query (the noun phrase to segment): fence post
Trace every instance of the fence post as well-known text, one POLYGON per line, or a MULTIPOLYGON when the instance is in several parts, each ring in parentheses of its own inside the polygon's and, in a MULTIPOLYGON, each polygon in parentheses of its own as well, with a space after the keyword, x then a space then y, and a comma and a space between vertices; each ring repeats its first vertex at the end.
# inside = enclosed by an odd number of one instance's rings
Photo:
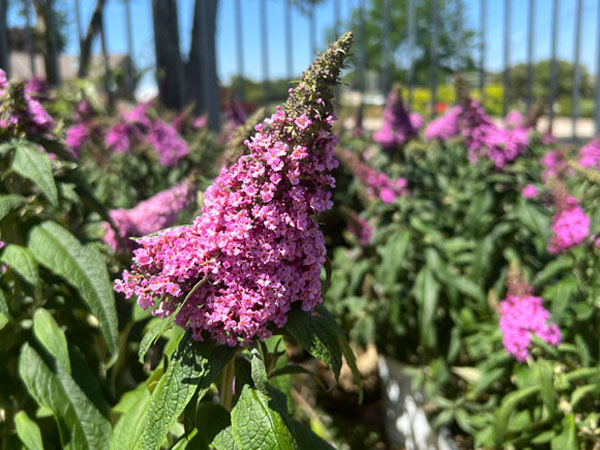
POLYGON ((456 0, 457 25, 456 36, 456 69, 459 73, 463 68, 464 61, 463 60, 463 15, 462 0, 456 0))
POLYGON ((437 78, 438 62, 437 57, 438 35, 438 29, 439 25, 438 20, 438 4, 437 0, 431 0, 431 7, 432 27, 431 44, 430 57, 431 61, 430 74, 430 84, 431 100, 430 98, 431 117, 435 117, 436 113, 437 95, 437 78))
POLYGON ((309 17, 309 37, 311 52, 309 57, 310 62, 315 57, 317 52, 316 33, 315 14, 314 16, 315 5, 311 2, 308 13, 309 17))
POLYGON ((581 38, 582 0, 577 0, 577 11, 575 31, 574 51, 575 55, 574 68, 573 91, 572 98, 572 139, 577 140, 577 132, 576 130, 577 120, 579 113, 579 105, 580 73, 580 56, 581 38))
POLYGON ((32 29, 31 24, 31 15, 30 0, 23 0, 24 11, 26 20, 26 44, 29 57, 31 76, 35 76, 37 71, 36 66, 34 46, 32 29))
POLYGON ((414 84, 414 51, 416 40, 415 13, 415 9, 414 0, 407 0, 408 16, 408 54, 409 58, 408 79, 408 102, 409 108, 412 108, 414 84))
MULTIPOLYGON (((598 30, 595 32, 599 35, 597 37, 598 41, 596 44, 596 102, 595 106, 596 128, 596 135, 600 134, 600 26, 598 26, 598 30)), ((596 24, 600 23, 600 0, 598 0, 598 16, 596 19, 596 24)))
POLYGON ((549 132, 552 134, 554 117, 554 105, 557 93, 557 78, 558 74, 557 55, 557 45, 558 23, 558 14, 559 4, 558 0, 554 0, 553 5, 553 10, 551 32, 551 39, 552 43, 551 48, 551 65, 550 86, 549 109, 549 132))
POLYGON ((46 20, 47 34, 49 41, 49 50, 47 59, 46 74, 47 79, 50 84, 59 84, 61 80, 60 66, 59 61, 59 54, 56 36, 57 36, 57 24, 55 18, 53 3, 53 0, 47 0, 46 4, 47 10, 47 16, 46 20))
POLYGON ((261 41, 262 62, 263 70, 263 102, 266 107, 268 101, 269 83, 269 68, 268 45, 267 25, 266 6, 266 0, 260 0, 260 7, 261 41))
POLYGON ((8 43, 7 20, 7 0, 0 0, 0 69, 4 70, 6 74, 7 78, 10 78, 10 63, 8 43))
POLYGON ((238 94, 240 99, 244 102, 245 96, 245 89, 244 66, 243 38, 242 21, 242 16, 241 5, 240 0, 235 0, 235 14, 237 58, 237 66, 239 81, 240 85, 238 94))
POLYGON ((106 40, 104 17, 104 13, 102 10, 100 17, 100 31, 101 49, 102 53, 105 72, 104 75, 104 88, 107 96, 109 109, 113 109, 114 105, 114 101, 111 89, 111 74, 110 63, 107 49, 106 40))
POLYGON ((534 30, 534 23, 535 0, 529 0, 528 35, 527 62, 527 92, 526 97, 527 111, 531 108, 533 100, 533 52, 534 30))
POLYGON ((383 15, 382 38, 382 80, 383 94, 387 96, 390 89, 391 53, 390 44, 390 0, 383 0, 383 15))
POLYGON ((333 6, 334 12, 333 10, 334 18, 334 30, 336 40, 339 35, 339 30, 341 22, 340 17, 340 7, 339 0, 333 0, 333 6))
POLYGON ((503 118, 508 113, 508 102, 510 83, 509 69, 510 61, 510 24, 511 4, 511 0, 505 0, 505 12, 504 35, 504 66, 503 83, 504 87, 502 112, 503 118))
POLYGON ((482 104, 485 96, 484 88, 485 86, 485 43, 486 35, 485 31, 486 7, 486 0, 481 0, 480 5, 480 33, 479 51, 480 55, 479 72, 479 85, 480 97, 482 104))
POLYGON ((285 36, 286 58, 287 74, 288 80, 292 80, 294 78, 293 61, 293 53, 292 30, 292 17, 291 12, 292 6, 290 2, 292 0, 284 0, 285 4, 285 36))

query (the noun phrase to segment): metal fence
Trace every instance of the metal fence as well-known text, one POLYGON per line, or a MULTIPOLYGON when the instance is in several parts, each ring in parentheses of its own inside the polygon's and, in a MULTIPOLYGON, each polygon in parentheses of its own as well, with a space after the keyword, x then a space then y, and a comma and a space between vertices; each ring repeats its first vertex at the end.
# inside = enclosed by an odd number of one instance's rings
MULTIPOLYGON (((584 7, 584 0, 471 0, 429 0, 431 51, 429 65, 429 86, 431 97, 431 112, 435 115, 440 71, 438 51, 440 34, 439 2, 450 2, 458 16, 456 33, 458 70, 465 58, 460 43, 467 29, 475 30, 477 43, 475 54, 469 55, 476 60, 477 86, 482 93, 489 75, 486 51, 490 41, 490 30, 502 29, 503 100, 502 113, 508 112, 511 87, 510 70, 515 49, 511 42, 513 30, 511 20, 514 14, 526 15, 525 45, 526 83, 524 104, 528 108, 534 103, 534 66, 536 43, 535 17, 548 16, 549 24, 550 62, 549 95, 547 100, 548 126, 552 130, 557 119, 554 106, 557 100, 558 76, 558 42, 559 32, 561 41, 573 39, 573 73, 562 75, 572 77, 573 85, 571 103, 571 138, 578 139, 577 126, 580 116, 582 15, 584 7), (566 19, 562 11, 566 6, 574 8, 573 36, 566 36, 562 26, 566 19), (497 8, 500 3, 503 8, 503 17, 489 17, 490 5, 497 8), (470 24, 465 14, 465 7, 479 11, 478 17, 470 17, 470 24)), ((221 8, 227 2, 234 12, 230 20, 235 38, 235 56, 237 76, 243 79, 247 77, 243 44, 251 31, 243 28, 243 8, 257 8, 259 12, 260 56, 262 71, 260 75, 265 97, 268 93, 273 61, 269 56, 269 9, 276 3, 284 3, 284 38, 286 77, 294 78, 293 30, 301 16, 307 21, 306 38, 313 55, 318 48, 318 38, 324 34, 325 29, 338 33, 348 25, 352 13, 356 37, 356 90, 364 94, 366 87, 366 12, 370 5, 368 0, 325 0, 315 5, 312 1, 270 0, 219 0, 221 8), (330 7, 330 16, 334 19, 317 31, 316 12, 330 7)), ((393 81, 402 81, 409 90, 408 101, 412 101, 415 85, 415 56, 419 45, 417 33, 417 8, 423 0, 382 0, 381 48, 380 91, 385 95, 393 81), (392 80, 392 72, 394 56, 390 36, 392 24, 390 20, 394 8, 405 8, 407 22, 404 31, 407 44, 404 48, 406 58, 405 77, 401 80, 392 80)), ((10 71, 9 58, 7 8, 18 3, 26 14, 25 31, 32 74, 39 70, 33 42, 33 23, 35 12, 31 5, 32 0, 0 0, 0 66, 10 71)), ((596 31, 595 46, 595 91, 594 134, 600 133, 600 41, 600 0, 586 0, 587 8, 594 2, 596 31)), ((130 0, 122 0, 127 27, 127 51, 131 58, 135 52, 132 33, 136 28, 136 20, 130 12, 130 0)), ((100 20, 101 49, 106 72, 110 71, 109 49, 104 38, 105 21, 100 20)), ((84 39, 80 14, 80 2, 89 0, 67 0, 73 2, 79 43, 84 39)), ((52 0, 46 0, 46 4, 52 9, 52 0)), ((50 14, 50 25, 55 19, 50 14)), ((138 0, 147 2, 150 9, 150 0, 138 0)))

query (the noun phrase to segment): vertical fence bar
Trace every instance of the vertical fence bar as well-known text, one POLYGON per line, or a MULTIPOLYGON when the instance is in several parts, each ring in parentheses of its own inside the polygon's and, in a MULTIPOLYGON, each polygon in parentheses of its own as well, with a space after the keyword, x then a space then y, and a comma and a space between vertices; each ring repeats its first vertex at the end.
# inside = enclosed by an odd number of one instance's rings
POLYGON ((311 53, 309 57, 310 62, 316 56, 317 50, 316 34, 315 11, 315 6, 312 2, 309 7, 309 38, 311 53))
POLYGON ((390 0, 383 0, 383 15, 382 38, 382 82, 383 94, 386 95, 389 93, 390 85, 391 60, 390 37, 390 0))
POLYGON ((457 25, 456 36, 456 69, 459 73, 462 70, 464 61, 463 60, 463 15, 462 0, 456 0, 456 6, 457 20, 456 27, 457 25))
POLYGON ((269 65, 268 46, 267 23, 266 0, 260 0, 260 11, 261 15, 260 19, 261 29, 261 50, 262 54, 263 76, 263 100, 265 107, 268 101, 269 83, 269 65))
POLYGON ((131 0, 122 0, 124 1, 126 20, 126 31, 127 41, 128 55, 132 61, 134 54, 134 49, 132 27, 131 4, 131 0))
POLYGON ((576 129, 579 112, 579 105, 580 75, 580 60, 582 13, 582 0, 577 0, 577 10, 574 45, 574 68, 573 83, 572 106, 572 139, 577 140, 577 131, 576 129))
POLYGON ((340 5, 339 0, 333 0, 333 4, 334 24, 334 30, 336 39, 339 35, 340 31, 341 18, 340 20, 340 5))
POLYGON ((75 16, 77 24, 77 32, 79 48, 79 52, 81 55, 81 51, 83 39, 83 34, 81 25, 80 0, 74 0, 75 12, 75 16))
POLYGON ((35 76, 37 71, 36 66, 34 46, 33 36, 31 22, 31 15, 30 0, 23 0, 26 23, 26 44, 29 57, 31 76, 35 76))
POLYGON ((290 81, 294 78, 293 59, 292 27, 292 17, 291 12, 292 6, 290 0, 285 0, 285 36, 286 58, 287 76, 290 81))
POLYGON ((430 87, 431 97, 430 99, 431 117, 435 117, 437 100, 437 89, 438 53, 438 29, 439 25, 438 20, 438 9, 437 0, 431 0, 431 10, 430 12, 432 21, 431 40, 430 63, 431 64, 430 71, 430 87))
POLYGON ((101 49, 102 53, 105 72, 104 75, 104 86, 106 93, 108 101, 108 105, 111 110, 114 106, 114 101, 111 89, 111 73, 110 64, 107 47, 106 41, 106 37, 104 15, 104 11, 101 11, 100 16, 100 29, 101 49))
POLYGON ((0 69, 3 69, 5 71, 7 78, 10 78, 9 55, 8 41, 7 22, 7 0, 0 0, 0 69))
POLYGON ((502 110, 503 118, 508 113, 508 101, 510 85, 509 67, 510 63, 510 24, 511 4, 511 0, 505 0, 505 11, 504 34, 504 62, 503 85, 504 90, 503 95, 503 105, 502 110))
POLYGON ((531 108, 533 100, 533 52, 534 30, 534 22, 535 0, 529 0, 528 35, 527 60, 527 88, 526 99, 527 111, 531 108))
POLYGON ((600 134, 600 0, 598 0, 597 9, 597 18, 596 22, 597 26, 597 37, 596 60, 597 68, 596 73, 595 104, 595 133, 596 135, 600 134))
POLYGON ((485 76, 485 49, 486 29, 485 25, 486 19, 486 0, 481 0, 480 5, 480 27, 479 40, 479 55, 480 59, 479 64, 479 88, 481 101, 483 102, 484 98, 485 76))
POLYGON ((409 108, 412 108, 414 84, 414 53, 416 38, 415 15, 415 7, 414 0, 407 0, 408 16, 408 55, 409 59, 408 76, 408 100, 409 108))
POLYGON ((238 95, 241 101, 244 101, 245 95, 244 61, 243 42, 242 17, 241 5, 240 0, 235 0, 235 17, 236 39, 237 63, 237 70, 239 81, 238 95))
POLYGON ((46 5, 48 13, 46 26, 49 26, 50 54, 47 59, 50 61, 50 71, 47 67, 47 74, 46 72, 47 80, 52 84, 60 84, 61 80, 60 62, 60 58, 57 40, 57 23, 53 3, 54 5, 54 0, 47 0, 46 5))
POLYGON ((366 54, 366 40, 365 31, 364 8, 364 0, 359 0, 358 21, 359 19, 359 38, 358 61, 358 87, 361 94, 361 105, 362 103, 362 97, 364 96, 366 87, 365 78, 366 54))
POLYGON ((557 78, 558 74, 557 55, 558 16, 559 4, 559 0, 554 0, 553 5, 551 32, 551 65, 550 84, 549 109, 549 127, 548 129, 550 133, 552 132, 555 113, 554 112, 554 105, 557 93, 557 78))

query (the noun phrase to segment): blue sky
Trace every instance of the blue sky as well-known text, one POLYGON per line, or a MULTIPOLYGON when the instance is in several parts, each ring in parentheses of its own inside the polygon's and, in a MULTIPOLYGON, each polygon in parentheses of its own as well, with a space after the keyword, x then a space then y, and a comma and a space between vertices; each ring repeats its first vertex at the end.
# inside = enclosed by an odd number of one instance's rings
MULTIPOLYGON (((234 0, 219 0, 219 8, 217 16, 217 53, 219 78, 226 83, 237 71, 234 0)), ((262 69, 259 14, 260 0, 241 0, 242 8, 243 49, 245 58, 245 75, 256 80, 262 79, 262 69)), ((266 0, 269 43, 270 78, 286 77, 284 18, 284 0, 266 0)), ((154 60, 154 50, 152 26, 151 0, 131 0, 134 29, 134 58, 140 67, 152 67, 154 60)), ((499 71, 503 64, 504 0, 487 0, 486 33, 486 69, 499 71)), ((598 41, 598 0, 583 0, 581 59, 591 72, 596 73, 596 56, 598 41)), ((526 57, 528 8, 529 2, 525 0, 512 0, 511 21, 511 62, 525 61, 526 57)), ((107 0, 106 19, 108 50, 112 53, 124 53, 127 49, 123 0, 107 0)), ((550 29, 553 0, 536 0, 535 17, 535 37, 534 56, 536 60, 550 58, 550 29)), ((576 0, 560 0, 558 52, 560 58, 572 60, 574 56, 574 36, 576 9, 576 0)), ((292 21, 294 70, 298 75, 307 65, 311 59, 308 19, 294 8, 292 21)), ((325 32, 334 22, 334 0, 326 0, 316 8, 317 43, 320 49, 325 46, 325 32)), ((189 48, 190 33, 192 25, 194 0, 178 0, 179 21, 182 41, 181 51, 185 54, 189 48)), ((480 0, 464 0, 465 26, 479 31, 480 0)), ((74 8, 67 8, 70 15, 70 32, 67 53, 78 53, 76 24, 74 8)), ((80 0, 84 32, 95 5, 96 0, 80 0)), ((336 0, 340 6, 342 20, 346 20, 361 0, 336 0)), ((149 74, 143 81, 147 88, 154 82, 149 74)), ((20 23, 14 12, 9 18, 11 24, 20 23)), ((393 0, 392 4, 404 7, 403 0, 393 0)), ((61 0, 68 6, 76 0, 61 0)), ((94 51, 99 52, 98 42, 94 51)))

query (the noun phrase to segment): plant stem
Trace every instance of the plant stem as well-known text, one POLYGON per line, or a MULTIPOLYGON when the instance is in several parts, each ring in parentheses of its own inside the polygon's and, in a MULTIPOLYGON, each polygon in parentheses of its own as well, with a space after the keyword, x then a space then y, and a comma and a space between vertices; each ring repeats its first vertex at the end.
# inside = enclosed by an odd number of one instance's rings
POLYGON ((222 406, 230 412, 232 408, 233 394, 233 381, 235 373, 235 363, 236 357, 234 356, 226 365, 223 371, 222 380, 219 392, 222 406))

